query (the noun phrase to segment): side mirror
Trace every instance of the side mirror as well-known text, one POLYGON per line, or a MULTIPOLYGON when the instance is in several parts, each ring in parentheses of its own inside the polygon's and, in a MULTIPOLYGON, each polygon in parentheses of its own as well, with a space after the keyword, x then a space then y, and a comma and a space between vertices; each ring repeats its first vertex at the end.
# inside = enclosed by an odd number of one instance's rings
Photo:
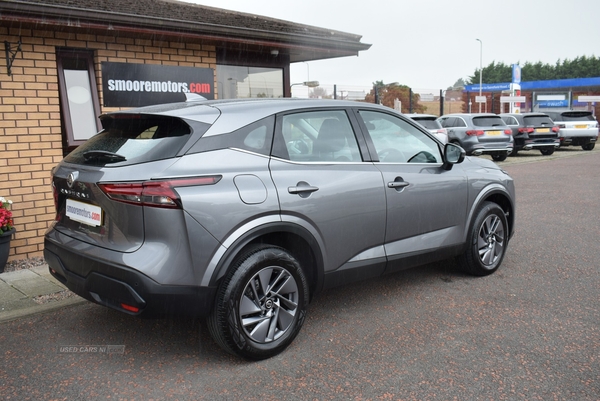
POLYGON ((451 143, 447 143, 444 147, 444 162, 442 166, 445 170, 451 170, 454 164, 462 163, 464 159, 466 155, 465 150, 461 147, 455 144, 451 143))

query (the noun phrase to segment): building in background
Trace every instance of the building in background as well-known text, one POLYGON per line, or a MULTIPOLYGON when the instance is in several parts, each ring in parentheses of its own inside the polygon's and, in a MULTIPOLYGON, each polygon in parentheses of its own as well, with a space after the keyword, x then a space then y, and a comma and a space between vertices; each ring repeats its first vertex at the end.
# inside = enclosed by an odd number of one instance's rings
POLYGON ((44 233, 54 218, 54 205, 49 172, 64 155, 100 130, 98 116, 102 113, 129 107, 184 100, 186 93, 212 98, 259 97, 290 97, 290 63, 356 55, 371 46, 360 42, 361 36, 249 14, 169 0, 139 0, 127 2, 119 0, 3 0, 0 4, 0 35, 5 45, 5 63, 0 62, 0 166, 0 195, 12 200, 16 234, 11 243, 11 260, 42 256, 44 233))

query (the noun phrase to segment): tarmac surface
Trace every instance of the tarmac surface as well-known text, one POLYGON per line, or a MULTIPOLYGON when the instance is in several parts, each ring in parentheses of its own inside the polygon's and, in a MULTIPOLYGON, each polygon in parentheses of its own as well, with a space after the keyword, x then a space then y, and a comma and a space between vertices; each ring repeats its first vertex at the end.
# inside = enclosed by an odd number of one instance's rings
POLYGON ((2 316, 12 315, 11 320, 0 323, 0 400, 261 400, 402 400, 406 401, 491 400, 557 400, 600 401, 600 273, 598 269, 600 228, 598 216, 600 149, 589 152, 566 148, 549 157, 540 157, 538 152, 526 152, 499 164, 514 178, 517 189, 516 231, 499 272, 485 277, 473 277, 460 273, 451 260, 412 269, 325 291, 311 304, 303 329, 293 343, 281 354, 264 361, 249 362, 225 353, 212 339, 203 320, 190 318, 140 319, 80 299, 48 277, 45 267, 0 275, 2 295, 16 288, 15 299, 2 302, 2 316), (33 290, 35 281, 47 289, 45 296, 33 290), (67 301, 77 302, 57 310, 57 306, 67 301))

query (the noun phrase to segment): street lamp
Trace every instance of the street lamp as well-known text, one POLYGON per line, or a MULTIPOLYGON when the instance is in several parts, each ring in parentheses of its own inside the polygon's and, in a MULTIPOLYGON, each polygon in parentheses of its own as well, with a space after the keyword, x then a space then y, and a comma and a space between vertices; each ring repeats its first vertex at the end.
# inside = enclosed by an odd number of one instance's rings
MULTIPOLYGON (((482 42, 479 38, 475 40, 480 42, 480 78, 479 93, 480 99, 481 101, 482 92, 482 42)), ((479 103, 479 113, 481 113, 481 102, 480 100, 479 103)))
POLYGON ((296 85, 299 85, 306 86, 309 88, 314 88, 319 86, 320 85, 319 81, 303 81, 305 82, 298 83, 294 83, 290 85, 290 92, 291 94, 292 87, 296 85))

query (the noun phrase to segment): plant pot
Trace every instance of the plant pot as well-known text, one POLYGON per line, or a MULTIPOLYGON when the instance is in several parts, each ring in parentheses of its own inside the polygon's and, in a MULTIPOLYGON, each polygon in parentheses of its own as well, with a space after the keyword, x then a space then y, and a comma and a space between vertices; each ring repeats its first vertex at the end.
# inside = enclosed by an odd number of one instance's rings
POLYGON ((0 273, 4 272, 4 269, 8 259, 10 252, 10 243, 12 236, 17 230, 13 228, 10 230, 6 231, 0 235, 0 273))

